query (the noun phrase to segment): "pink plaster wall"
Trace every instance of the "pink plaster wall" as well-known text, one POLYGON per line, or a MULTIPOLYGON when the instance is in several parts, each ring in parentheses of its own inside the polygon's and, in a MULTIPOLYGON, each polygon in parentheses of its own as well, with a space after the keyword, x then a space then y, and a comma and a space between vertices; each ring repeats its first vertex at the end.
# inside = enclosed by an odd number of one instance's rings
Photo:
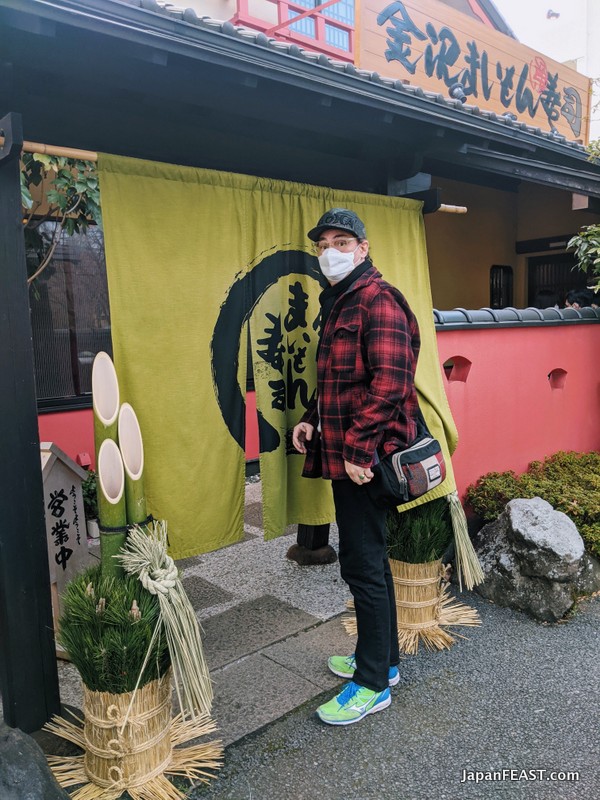
MULTIPOLYGON (((600 324, 478 330, 460 330, 438 331, 437 339, 441 365, 454 358, 456 364, 454 372, 444 378, 448 398, 459 433, 459 443, 452 460, 461 497, 467 486, 486 472, 507 470, 524 471, 529 462, 561 450, 587 451, 600 449, 600 374, 597 368, 597 355, 600 351, 600 324), (554 389, 548 375, 556 370, 556 384, 564 383, 563 387, 554 389)), ((87 452, 94 461, 93 426, 91 409, 39 415, 40 440, 54 442, 76 460, 78 453, 87 452)), ((254 394, 250 393, 247 399, 247 459, 258 458, 258 435, 254 394)))
POLYGON ((535 328, 518 328, 438 332, 437 340, 441 363, 458 356, 472 362, 466 382, 444 378, 448 398, 459 433, 459 443, 452 460, 461 496, 467 486, 486 472, 512 469, 518 473, 525 470, 529 462, 561 450, 587 451, 600 449, 600 374, 597 369, 597 355, 600 350, 600 324, 535 328), (554 370, 565 370, 564 388, 553 388, 548 376, 554 370))

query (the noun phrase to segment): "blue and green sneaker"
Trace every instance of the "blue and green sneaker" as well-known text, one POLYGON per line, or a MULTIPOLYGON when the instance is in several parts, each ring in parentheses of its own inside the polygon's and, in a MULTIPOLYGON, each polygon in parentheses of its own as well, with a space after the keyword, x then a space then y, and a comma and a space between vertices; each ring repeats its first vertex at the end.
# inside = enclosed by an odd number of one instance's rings
POLYGON ((391 703, 390 689, 387 688, 380 692, 374 691, 350 681, 335 698, 319 707, 316 712, 319 718, 324 722, 331 725, 348 725, 359 721, 368 715, 387 708, 391 703))
MULTIPOLYGON (((333 656, 328 659, 328 668, 336 675, 351 680, 356 669, 355 653, 348 656, 333 656)), ((398 684, 399 680, 399 671, 397 666, 391 666, 388 674, 390 687, 398 684)))

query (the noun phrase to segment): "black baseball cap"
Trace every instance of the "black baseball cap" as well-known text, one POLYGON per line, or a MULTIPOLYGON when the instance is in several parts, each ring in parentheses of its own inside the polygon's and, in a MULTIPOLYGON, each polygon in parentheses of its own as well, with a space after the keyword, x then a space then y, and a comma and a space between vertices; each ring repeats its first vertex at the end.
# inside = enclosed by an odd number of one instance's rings
POLYGON ((364 224, 358 216, 353 212, 344 208, 333 208, 323 214, 316 226, 307 233, 308 237, 312 240, 316 242, 324 231, 330 229, 338 229, 346 232, 359 239, 366 239, 366 230, 364 224))

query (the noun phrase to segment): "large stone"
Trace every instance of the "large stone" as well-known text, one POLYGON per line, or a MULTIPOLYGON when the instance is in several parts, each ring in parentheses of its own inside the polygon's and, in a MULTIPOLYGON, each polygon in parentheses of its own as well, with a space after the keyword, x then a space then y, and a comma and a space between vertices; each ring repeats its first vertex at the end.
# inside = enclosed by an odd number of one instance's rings
POLYGON ((576 589, 579 594, 588 595, 600 590, 600 561, 589 553, 585 553, 582 559, 575 583, 576 589))
POLYGON ((5 800, 69 800, 68 794, 60 788, 53 776, 42 751, 32 738, 18 729, 9 728, 4 722, 0 721, 0 799, 5 800))
POLYGON ((593 582, 593 568, 589 567, 584 559, 584 545, 575 525, 565 514, 554 510, 550 504, 540 498, 511 500, 498 520, 483 527, 473 541, 485 575, 485 582, 476 588, 479 593, 497 604, 521 610, 541 620, 556 621, 562 618, 571 607, 583 584, 593 582))

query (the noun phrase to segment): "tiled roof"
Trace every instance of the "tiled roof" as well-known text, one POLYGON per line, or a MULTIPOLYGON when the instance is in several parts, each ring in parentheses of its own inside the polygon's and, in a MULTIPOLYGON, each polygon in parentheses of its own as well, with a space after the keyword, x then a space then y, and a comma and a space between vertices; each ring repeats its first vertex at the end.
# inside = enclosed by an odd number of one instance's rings
POLYGON ((461 308, 445 311, 433 310, 435 327, 438 331, 445 330, 502 327, 531 327, 582 324, 600 323, 600 309, 586 307, 579 310, 572 308, 557 309, 553 308, 540 309, 532 307, 521 309, 508 307, 501 309, 484 308, 476 310, 469 310, 461 308))
POLYGON ((389 92, 413 96, 427 103, 436 104, 445 108, 454 110, 456 114, 469 115, 493 122, 515 131, 523 131, 582 154, 586 154, 586 148, 577 141, 570 140, 556 131, 546 131, 538 127, 517 119, 513 119, 511 114, 502 115, 471 104, 447 97, 440 93, 429 91, 401 80, 382 76, 375 72, 358 68, 351 63, 334 59, 323 54, 304 49, 298 45, 270 37, 261 32, 242 26, 237 26, 228 21, 219 20, 206 16, 199 17, 193 9, 180 7, 154 0, 121 0, 127 4, 176 19, 193 26, 275 51, 283 55, 315 64, 326 70, 333 70, 355 78, 385 87, 389 92))

